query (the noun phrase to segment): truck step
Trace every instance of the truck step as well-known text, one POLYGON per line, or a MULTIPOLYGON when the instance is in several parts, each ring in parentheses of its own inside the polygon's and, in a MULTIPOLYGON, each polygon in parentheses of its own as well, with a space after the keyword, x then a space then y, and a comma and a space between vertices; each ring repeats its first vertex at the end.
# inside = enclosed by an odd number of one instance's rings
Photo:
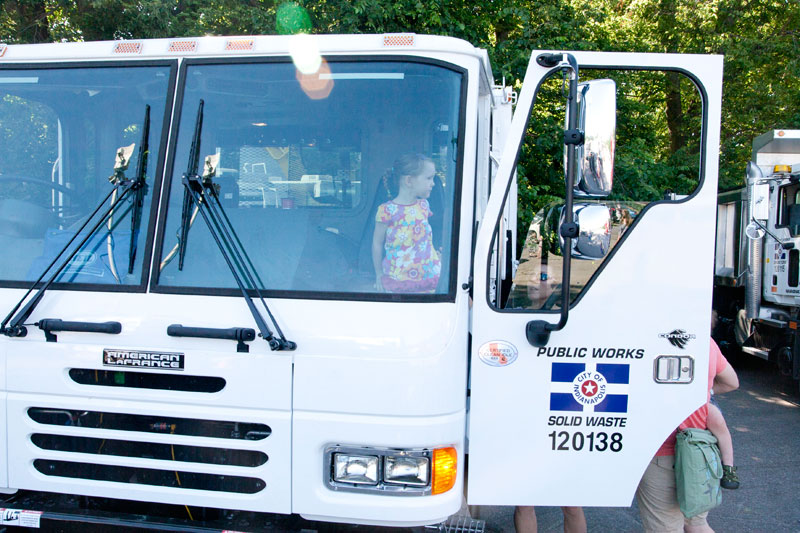
POLYGON ((425 526, 425 529, 431 531, 437 531, 441 533, 485 533, 485 520, 474 519, 469 516, 459 515, 453 515, 444 522, 436 525, 425 526))

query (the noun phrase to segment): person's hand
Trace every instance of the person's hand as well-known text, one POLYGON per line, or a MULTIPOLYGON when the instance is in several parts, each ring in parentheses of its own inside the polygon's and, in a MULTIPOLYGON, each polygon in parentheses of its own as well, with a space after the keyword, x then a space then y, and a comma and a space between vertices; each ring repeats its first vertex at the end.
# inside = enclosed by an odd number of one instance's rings
POLYGON ((376 276, 375 288, 376 292, 384 292, 384 289, 382 285, 381 276, 376 276))

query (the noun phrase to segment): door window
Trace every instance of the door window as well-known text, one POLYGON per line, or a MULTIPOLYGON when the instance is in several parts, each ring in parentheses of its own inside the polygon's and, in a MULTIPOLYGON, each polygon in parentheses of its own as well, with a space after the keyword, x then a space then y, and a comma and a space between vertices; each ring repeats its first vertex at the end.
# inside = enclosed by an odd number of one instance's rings
MULTIPOLYGON (((572 304, 589 286, 602 267, 635 231, 637 220, 647 216, 647 208, 654 203, 682 201, 697 190, 702 179, 700 172, 700 140, 704 117, 701 96, 693 82, 685 75, 673 72, 643 71, 606 71, 582 69, 580 79, 611 79, 615 80, 617 98, 615 162, 613 172, 613 193, 605 199, 575 196, 575 211, 594 205, 603 206, 607 211, 607 222, 596 238, 602 241, 594 244, 609 251, 604 259, 588 259, 573 248, 569 290, 572 304)), ((540 88, 528 126, 527 141, 523 148, 517 180, 518 188, 517 266, 509 290, 498 295, 496 308, 542 311, 558 311, 561 305, 563 252, 558 230, 564 207, 563 131, 565 122, 565 99, 562 91, 563 80, 557 75, 545 81, 540 88)))

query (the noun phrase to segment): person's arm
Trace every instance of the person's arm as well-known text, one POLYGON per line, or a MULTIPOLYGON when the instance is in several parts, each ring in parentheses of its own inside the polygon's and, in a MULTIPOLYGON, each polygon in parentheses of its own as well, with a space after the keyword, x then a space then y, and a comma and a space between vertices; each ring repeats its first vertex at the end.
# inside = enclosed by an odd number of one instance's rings
POLYGON ((382 273, 382 263, 384 251, 384 245, 386 236, 387 224, 380 222, 376 222, 373 236, 372 251, 372 256, 376 279, 376 289, 381 292, 383 289, 381 281, 382 273))
POLYGON ((722 371, 715 376, 714 381, 713 390, 715 394, 720 394, 738 389, 739 387, 739 381, 736 373, 732 366, 729 363, 722 371))

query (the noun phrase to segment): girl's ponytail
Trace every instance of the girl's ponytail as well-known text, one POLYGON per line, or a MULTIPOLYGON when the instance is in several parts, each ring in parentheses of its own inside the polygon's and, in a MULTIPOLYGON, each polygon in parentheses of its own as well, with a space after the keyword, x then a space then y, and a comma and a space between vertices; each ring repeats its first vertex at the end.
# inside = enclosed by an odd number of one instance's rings
POLYGON ((393 167, 387 170, 382 179, 389 199, 395 197, 399 192, 399 178, 403 176, 415 176, 419 175, 423 172, 425 164, 429 162, 433 163, 432 158, 420 153, 409 153, 399 156, 394 163, 393 167))
POLYGON ((396 178, 394 174, 394 168, 389 168, 382 177, 382 180, 385 191, 386 191, 387 199, 391 199, 397 195, 398 191, 396 178))

